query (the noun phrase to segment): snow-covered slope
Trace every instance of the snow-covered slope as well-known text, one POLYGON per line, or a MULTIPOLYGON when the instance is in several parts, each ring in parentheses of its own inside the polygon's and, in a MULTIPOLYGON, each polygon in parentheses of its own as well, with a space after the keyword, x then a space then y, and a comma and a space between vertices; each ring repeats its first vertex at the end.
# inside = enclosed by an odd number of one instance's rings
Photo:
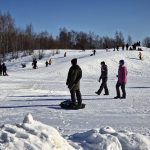
MULTIPOLYGON (((119 51, 119 52, 111 50, 107 52, 104 50, 97 50, 95 57, 90 55, 93 51, 84 51, 67 50, 67 57, 63 57, 65 51, 61 50, 59 55, 51 56, 52 61, 52 65, 48 67, 45 67, 45 61, 50 58, 50 51, 45 52, 45 56, 42 60, 38 61, 38 69, 33 70, 31 65, 32 61, 31 57, 27 57, 20 59, 14 60, 11 62, 6 62, 9 76, 0 77, 0 124, 13 124, 21 122, 24 117, 27 113, 31 113, 35 119, 54 127, 63 135, 72 135, 80 132, 84 133, 94 128, 101 128, 105 126, 110 126, 116 130, 127 130, 132 132, 144 134, 148 136, 150 135, 150 130, 149 126, 150 122, 150 107, 149 109, 150 101, 150 80, 149 76, 150 72, 150 49, 142 48, 144 49, 143 53, 144 60, 142 61, 138 59, 138 51, 119 51), (70 94, 65 84, 68 71, 71 65, 70 60, 75 57, 78 58, 78 63, 81 67, 83 72, 83 77, 81 81, 81 90, 83 101, 86 105, 86 108, 81 110, 64 110, 59 107, 60 102, 64 100, 70 99, 70 94), (113 97, 116 96, 115 86, 117 79, 116 77, 118 68, 118 63, 120 59, 124 59, 128 70, 128 82, 126 87, 127 93, 127 98, 124 100, 114 100, 113 97), (109 72, 108 86, 110 93, 109 97, 102 94, 99 96, 95 95, 95 91, 99 88, 100 84, 98 81, 100 74, 100 61, 105 61, 108 66, 109 72), (23 61, 28 66, 25 68, 21 68, 21 64, 23 61)), ((86 147, 81 141, 82 145, 86 147)))

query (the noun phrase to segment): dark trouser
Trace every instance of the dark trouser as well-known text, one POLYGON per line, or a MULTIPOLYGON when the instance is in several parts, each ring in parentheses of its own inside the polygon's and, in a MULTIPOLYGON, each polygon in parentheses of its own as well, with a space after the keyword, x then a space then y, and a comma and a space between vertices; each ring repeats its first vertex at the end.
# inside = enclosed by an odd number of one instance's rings
POLYGON ((105 94, 109 94, 108 88, 107 85, 107 78, 102 78, 102 82, 98 91, 97 90, 98 94, 102 94, 101 93, 104 87, 105 93, 105 94))
POLYGON ((119 87, 121 86, 122 93, 122 97, 126 98, 125 84, 125 83, 122 84, 117 82, 116 87, 117 97, 120 97, 120 92, 119 87))
POLYGON ((3 76, 6 76, 7 74, 7 72, 5 71, 3 71, 3 76))
POLYGON ((70 91, 71 95, 71 99, 73 104, 75 105, 76 103, 76 99, 77 97, 78 105, 80 105, 82 104, 82 99, 80 90, 72 90, 70 91))

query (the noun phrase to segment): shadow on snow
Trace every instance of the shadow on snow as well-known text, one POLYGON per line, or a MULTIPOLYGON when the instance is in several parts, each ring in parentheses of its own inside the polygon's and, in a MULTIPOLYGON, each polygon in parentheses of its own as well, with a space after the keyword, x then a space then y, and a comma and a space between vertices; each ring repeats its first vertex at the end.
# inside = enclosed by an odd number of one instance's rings
POLYGON ((54 109, 60 109, 62 108, 58 105, 22 105, 18 106, 0 106, 0 109, 5 109, 9 108, 7 109, 14 108, 26 108, 39 107, 46 107, 54 109))
MULTIPOLYGON (((50 99, 35 99, 21 100, 9 100, 12 101, 16 102, 14 101, 18 102, 22 102, 20 101, 25 102, 35 102, 33 101, 37 102, 35 101, 39 102, 42 101, 40 102, 45 101, 60 101, 71 100, 69 99, 52 99, 48 98, 50 99)), ((90 98, 88 99, 86 98, 81 99, 84 101, 88 101, 101 100, 111 100, 114 98, 90 98)))

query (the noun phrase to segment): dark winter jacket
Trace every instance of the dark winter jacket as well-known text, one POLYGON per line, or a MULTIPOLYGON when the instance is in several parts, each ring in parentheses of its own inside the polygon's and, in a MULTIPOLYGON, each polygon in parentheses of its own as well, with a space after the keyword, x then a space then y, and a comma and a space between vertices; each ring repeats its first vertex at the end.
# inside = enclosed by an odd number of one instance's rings
POLYGON ((2 72, 2 65, 0 63, 0 72, 2 72))
POLYGON ((77 65, 72 65, 74 66, 70 67, 68 74, 67 81, 66 80, 66 85, 68 85, 68 88, 71 90, 79 90, 80 88, 80 80, 82 77, 82 72, 81 68, 77 65))
POLYGON ((5 64, 3 64, 2 67, 3 72, 6 72, 7 70, 7 68, 5 64))
POLYGON ((108 77, 108 72, 107 65, 102 65, 101 70, 101 74, 100 79, 103 79, 108 77))

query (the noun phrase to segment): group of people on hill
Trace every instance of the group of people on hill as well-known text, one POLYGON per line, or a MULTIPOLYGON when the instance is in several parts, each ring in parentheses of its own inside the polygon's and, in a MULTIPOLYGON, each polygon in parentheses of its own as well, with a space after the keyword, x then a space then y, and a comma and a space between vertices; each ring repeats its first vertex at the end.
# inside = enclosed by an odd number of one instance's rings
MULTIPOLYGON (((122 49, 124 52, 125 46, 127 51, 129 48, 129 44, 127 43, 126 45, 122 44, 122 49)), ((119 51, 119 45, 115 45, 117 46, 114 46, 114 52, 115 50, 119 51)))
POLYGON ((5 76, 9 75, 7 73, 7 68, 5 64, 6 63, 2 63, 2 65, 0 62, 0 76, 3 76, 1 75, 5 76))
MULTIPOLYGON (((72 105, 76 106, 77 104, 80 107, 82 104, 82 98, 80 90, 80 80, 82 77, 82 70, 78 64, 77 63, 77 59, 75 58, 71 60, 71 63, 72 65, 69 70, 68 73, 66 84, 68 87, 70 91, 71 97, 72 105), (77 99, 77 103, 76 101, 77 99)), ((116 97, 115 95, 114 99, 126 99, 126 93, 125 86, 127 82, 127 68, 126 68, 124 60, 120 60, 119 63, 118 73, 117 77, 118 79, 116 85, 116 97), (121 88, 122 92, 122 96, 120 93, 120 86, 121 88)), ((101 63, 101 74, 99 79, 99 83, 102 79, 102 82, 99 89, 95 93, 99 96, 104 88, 104 95, 109 95, 109 91, 107 86, 108 74, 108 70, 107 66, 103 60, 101 63)))
MULTIPOLYGON (((126 46, 126 50, 136 50, 137 47, 141 46, 141 42, 139 41, 133 44, 131 45, 133 46, 129 46, 128 42, 126 45, 123 44, 121 45, 123 52, 126 46)), ((119 51, 119 47, 121 47, 117 44, 118 45, 114 46, 114 52, 115 50, 119 51)), ((107 50, 107 45, 106 47, 106 52, 107 50)))
MULTIPOLYGON (((37 69, 37 62, 36 58, 34 58, 32 63, 33 69, 37 69)), ((48 62, 47 59, 45 63, 46 67, 49 67, 47 66, 52 64, 52 60, 50 58, 48 62)))

